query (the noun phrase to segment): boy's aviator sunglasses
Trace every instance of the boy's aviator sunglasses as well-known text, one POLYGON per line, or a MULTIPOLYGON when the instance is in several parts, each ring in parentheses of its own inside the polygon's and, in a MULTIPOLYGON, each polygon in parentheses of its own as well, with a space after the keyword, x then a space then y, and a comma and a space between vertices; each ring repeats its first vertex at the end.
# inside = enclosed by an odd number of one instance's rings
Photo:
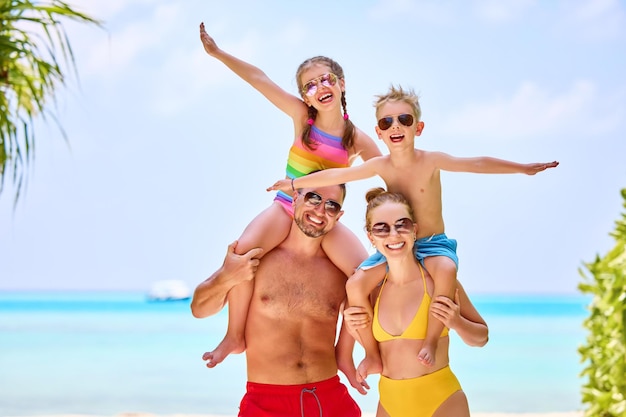
POLYGON ((313 96, 317 91, 318 87, 318 83, 326 87, 330 87, 334 86, 337 82, 338 78, 335 74, 331 73, 327 73, 322 75, 307 82, 302 88, 302 93, 307 96, 313 96))
MULTIPOLYGON (((414 121, 414 117, 410 114, 401 114, 397 116, 398 122, 404 126, 408 127, 412 126, 414 121)), ((382 118, 378 120, 378 126, 381 130, 385 130, 389 129, 392 125, 394 120, 394 116, 388 116, 382 118)))
MULTIPOLYGON (((319 206, 324 201, 324 206, 325 211, 329 216, 334 217, 341 211, 341 204, 333 200, 329 199, 325 201, 323 200, 322 196, 314 192, 308 192, 303 195, 305 203, 309 206, 315 207, 319 206)), ((299 194, 302 195, 302 193, 299 194)))
POLYGON ((413 232, 413 228, 414 222, 409 218, 403 218, 398 220, 392 225, 390 225, 384 222, 377 223, 371 226, 370 233, 374 236, 380 238, 384 238, 388 237, 391 233, 392 226, 398 234, 408 234, 413 232))

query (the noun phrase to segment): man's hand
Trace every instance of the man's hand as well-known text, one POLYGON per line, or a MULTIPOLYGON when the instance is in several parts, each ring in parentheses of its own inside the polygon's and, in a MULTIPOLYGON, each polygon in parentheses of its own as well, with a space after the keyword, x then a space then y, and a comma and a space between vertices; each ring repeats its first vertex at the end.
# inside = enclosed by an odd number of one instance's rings
POLYGON ((361 384, 366 383, 366 379, 369 374, 374 374, 382 372, 382 363, 379 358, 378 360, 375 360, 367 356, 366 356, 357 367, 356 376, 357 382, 361 384))
POLYGON ((370 387, 366 380, 358 381, 357 378, 356 371, 353 366, 353 372, 345 373, 349 383, 355 389, 362 395, 366 395, 370 387))
POLYGON ((226 276, 233 285, 233 286, 245 281, 249 281, 253 279, 260 262, 259 258, 263 251, 261 248, 254 248, 242 255, 235 253, 238 241, 235 241, 228 246, 227 252, 222 269, 222 273, 226 276))
POLYGON ((198 285, 196 288, 190 305, 193 316, 197 318, 203 318, 218 313, 225 305, 227 300, 227 296, 230 290, 239 283, 252 280, 260 263, 259 258, 263 251, 261 248, 255 248, 242 255, 236 254, 237 240, 228 246, 227 253, 223 265, 208 278, 198 285))

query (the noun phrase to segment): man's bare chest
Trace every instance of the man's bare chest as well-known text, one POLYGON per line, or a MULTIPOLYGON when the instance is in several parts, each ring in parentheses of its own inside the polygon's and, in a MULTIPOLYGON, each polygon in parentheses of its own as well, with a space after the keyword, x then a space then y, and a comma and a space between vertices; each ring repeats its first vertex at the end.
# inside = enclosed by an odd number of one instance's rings
MULTIPOLYGON (((274 314, 299 314, 322 319, 330 317, 335 317, 341 304, 345 298, 345 276, 331 264, 314 260, 298 259, 283 256, 269 259, 269 265, 263 265, 259 270, 255 279, 254 294, 254 301, 260 304, 259 308, 265 309, 274 314)), ((264 258, 262 263, 268 260, 264 258)))

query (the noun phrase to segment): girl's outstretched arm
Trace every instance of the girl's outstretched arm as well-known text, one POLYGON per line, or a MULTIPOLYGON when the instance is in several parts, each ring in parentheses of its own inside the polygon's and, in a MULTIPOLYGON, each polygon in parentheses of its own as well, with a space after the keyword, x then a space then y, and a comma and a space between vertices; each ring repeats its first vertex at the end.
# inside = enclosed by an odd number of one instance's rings
POLYGON ((300 98, 289 93, 284 90, 276 84, 260 69, 224 51, 218 47, 214 39, 206 32, 204 23, 200 23, 200 38, 203 44, 205 51, 211 56, 219 60, 241 78, 262 94, 277 107, 292 118, 300 122, 306 118, 307 112, 307 107, 300 98))

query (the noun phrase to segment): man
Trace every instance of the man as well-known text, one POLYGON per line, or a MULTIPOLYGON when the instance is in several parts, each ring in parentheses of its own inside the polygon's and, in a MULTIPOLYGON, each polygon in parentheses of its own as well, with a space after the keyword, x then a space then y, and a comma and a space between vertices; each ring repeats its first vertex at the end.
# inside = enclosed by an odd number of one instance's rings
MULTIPOLYGON (((361 416, 360 410, 337 375, 338 368, 345 373, 353 387, 363 394, 368 385, 356 383, 352 353, 353 341, 342 328, 335 350, 335 341, 339 311, 346 297, 345 286, 347 278, 328 258, 321 247, 322 237, 333 228, 342 215, 341 206, 345 196, 345 185, 298 190, 294 197, 294 221, 289 235, 280 245, 263 256, 263 261, 259 263, 260 250, 256 249, 240 256, 233 253, 236 243, 230 246, 223 266, 196 288, 191 305, 193 316, 200 318, 217 313, 224 305, 228 291, 240 282, 254 278, 254 290, 246 322, 247 391, 240 405, 239 417, 291 417, 295 415, 337 417, 361 416)), ((362 246, 355 236, 355 242, 345 242, 362 246)), ((205 354, 204 360, 211 360, 210 354, 205 354)), ((363 260, 368 256, 363 247, 363 260)))

